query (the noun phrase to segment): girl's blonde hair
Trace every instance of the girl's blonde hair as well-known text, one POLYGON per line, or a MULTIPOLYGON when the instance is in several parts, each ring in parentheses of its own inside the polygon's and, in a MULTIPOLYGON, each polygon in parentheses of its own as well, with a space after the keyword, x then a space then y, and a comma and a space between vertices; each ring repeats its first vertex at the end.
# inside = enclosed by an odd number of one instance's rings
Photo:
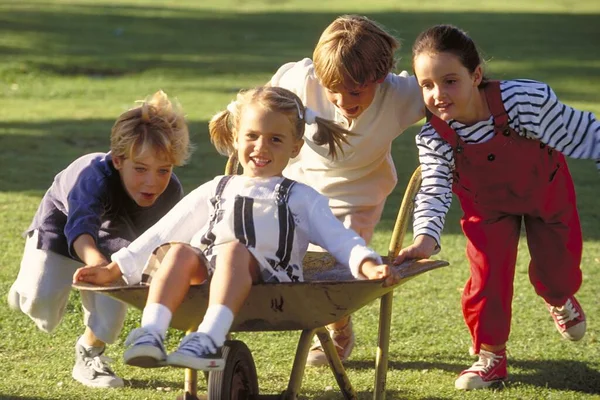
POLYGON ((111 133, 111 152, 113 156, 132 159, 150 149, 162 155, 174 165, 179 166, 185 164, 191 152, 188 127, 182 110, 178 103, 171 102, 163 91, 159 91, 143 100, 140 105, 121 114, 113 126, 111 133))
POLYGON ((343 83, 353 83, 359 86, 385 78, 395 67, 394 53, 400 46, 400 42, 377 23, 363 16, 353 15, 345 15, 339 17, 330 24, 322 34, 314 50, 313 59, 316 75, 325 87, 330 88, 343 83))
MULTIPOLYGON (((220 112, 213 116, 209 123, 209 131, 212 142, 220 153, 229 156, 235 152, 233 144, 238 132, 238 128, 243 108, 250 104, 257 104, 267 110, 284 114, 289 120, 294 128, 294 135, 297 140, 303 139, 305 129, 307 109, 297 95, 290 91, 280 87, 264 86, 241 92, 237 95, 237 99, 228 106, 226 110, 220 112)), ((353 135, 353 134, 332 121, 316 116, 315 121, 318 127, 317 132, 312 139, 317 145, 329 145, 329 156, 335 159, 338 155, 338 149, 343 155, 342 143, 349 144, 345 135, 353 135)))

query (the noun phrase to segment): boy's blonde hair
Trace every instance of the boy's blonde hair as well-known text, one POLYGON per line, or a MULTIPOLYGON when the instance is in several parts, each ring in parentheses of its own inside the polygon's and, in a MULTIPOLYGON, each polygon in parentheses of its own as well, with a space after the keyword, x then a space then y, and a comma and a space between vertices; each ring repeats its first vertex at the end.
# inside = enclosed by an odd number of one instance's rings
POLYGON ((352 15, 340 16, 328 26, 322 34, 314 50, 313 59, 316 75, 325 87, 330 88, 342 83, 347 84, 352 83, 359 86, 385 78, 395 67, 394 53, 400 46, 399 41, 390 34, 380 25, 364 16, 352 15))
POLYGON ((188 127, 182 110, 179 104, 170 101, 164 91, 159 91, 143 100, 140 105, 121 114, 113 126, 111 133, 111 152, 114 157, 121 157, 127 159, 132 159, 148 150, 149 148, 162 155, 174 165, 179 166, 185 164, 191 152, 188 127))
MULTIPOLYGON (((294 129, 294 135, 297 140, 303 139, 305 128, 307 110, 298 96, 289 90, 279 87, 264 86, 241 92, 237 95, 237 99, 229 105, 227 109, 216 114, 209 123, 209 131, 212 142, 220 153, 229 156, 235 152, 233 144, 237 136, 237 132, 243 108, 250 104, 258 104, 266 110, 281 113, 288 117, 294 129)), ((351 133, 334 122, 315 116, 315 122, 318 127, 317 133, 312 138, 317 145, 329 145, 329 156, 335 159, 339 149, 343 154, 342 143, 349 143, 344 135, 353 135, 351 133)))

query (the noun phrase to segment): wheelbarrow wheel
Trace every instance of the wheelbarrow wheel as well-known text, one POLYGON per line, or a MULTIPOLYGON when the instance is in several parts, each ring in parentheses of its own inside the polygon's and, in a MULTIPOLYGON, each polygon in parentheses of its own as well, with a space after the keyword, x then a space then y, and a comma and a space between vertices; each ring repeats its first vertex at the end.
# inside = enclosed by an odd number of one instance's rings
POLYGON ((221 371, 210 371, 208 381, 208 400, 239 400, 250 399, 258 395, 259 391, 257 374, 255 364, 251 353, 247 346, 241 341, 233 340, 231 341, 226 341, 222 349, 222 354, 225 361, 225 368, 221 371))

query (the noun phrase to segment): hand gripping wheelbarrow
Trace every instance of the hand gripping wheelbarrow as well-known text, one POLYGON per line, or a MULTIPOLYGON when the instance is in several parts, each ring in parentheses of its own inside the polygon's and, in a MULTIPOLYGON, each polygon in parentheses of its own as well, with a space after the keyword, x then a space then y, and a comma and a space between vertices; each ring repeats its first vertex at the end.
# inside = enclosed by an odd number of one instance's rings
MULTIPOLYGON (((260 395, 256 370, 251 352, 243 342, 238 340, 227 340, 222 350, 225 361, 225 370, 206 373, 209 400, 248 399, 297 399, 312 338, 316 333, 321 343, 341 392, 346 399, 357 398, 325 326, 353 313, 376 299, 380 298, 379 332, 375 369, 374 400, 385 399, 385 394, 393 294, 394 289, 411 279, 427 271, 448 265, 444 260, 410 260, 397 267, 400 275, 399 283, 384 288, 382 280, 355 280, 347 268, 336 263, 332 256, 327 253, 309 252, 303 262, 305 282, 295 283, 261 283, 253 285, 247 300, 233 322, 232 331, 280 331, 297 330, 301 331, 287 389, 280 395, 260 395)), ((173 316, 171 327, 185 331, 195 331, 200 323, 207 308, 209 284, 191 286, 182 304, 173 316)), ((399 252, 411 213, 413 200, 421 182, 421 175, 419 167, 411 177, 399 211, 385 262, 391 262, 399 252)), ((144 308, 149 288, 147 284, 128 286, 96 286, 78 282, 74 287, 80 290, 93 290, 108 295, 140 309, 144 308)), ((197 371, 185 370, 184 394, 178 398, 188 400, 197 399, 197 371)), ((226 173, 237 173, 237 161, 233 156, 227 163, 226 173)))

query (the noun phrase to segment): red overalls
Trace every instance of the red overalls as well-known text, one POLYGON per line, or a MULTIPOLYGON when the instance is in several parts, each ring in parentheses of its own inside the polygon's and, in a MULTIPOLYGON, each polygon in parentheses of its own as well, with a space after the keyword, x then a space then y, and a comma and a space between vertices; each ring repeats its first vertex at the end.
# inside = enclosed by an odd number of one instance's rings
POLYGON ((476 144, 466 144, 447 123, 434 116, 430 122, 440 136, 452 146, 455 160, 453 191, 459 198, 464 214, 461 220, 462 229, 468 241, 466 253, 470 264, 470 277, 465 286, 462 298, 463 315, 472 335, 474 349, 478 354, 481 344, 501 345, 507 342, 510 330, 511 307, 517 250, 522 220, 524 220, 530 257, 529 277, 538 295, 552 305, 560 306, 579 289, 582 277, 580 266, 582 247, 582 237, 573 183, 563 155, 540 142, 519 136, 508 124, 508 116, 502 103, 499 82, 491 80, 485 89, 488 106, 494 118, 494 137, 487 142, 476 144))

